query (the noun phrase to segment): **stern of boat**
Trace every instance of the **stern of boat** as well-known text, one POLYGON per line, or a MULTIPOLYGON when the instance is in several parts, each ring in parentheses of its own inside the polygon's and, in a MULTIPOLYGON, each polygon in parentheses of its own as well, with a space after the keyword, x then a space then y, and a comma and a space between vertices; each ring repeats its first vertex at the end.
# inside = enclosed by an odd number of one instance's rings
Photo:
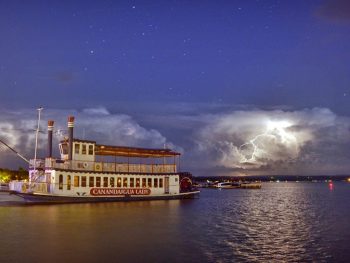
POLYGON ((31 183, 24 181, 11 181, 9 184, 9 190, 14 193, 37 193, 46 194, 50 191, 47 190, 49 190, 46 183, 31 183))

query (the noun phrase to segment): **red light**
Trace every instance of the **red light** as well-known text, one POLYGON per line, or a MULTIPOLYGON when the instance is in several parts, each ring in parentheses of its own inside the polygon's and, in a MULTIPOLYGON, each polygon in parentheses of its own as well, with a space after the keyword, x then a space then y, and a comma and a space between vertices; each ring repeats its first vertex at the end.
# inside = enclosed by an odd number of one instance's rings
POLYGON ((333 183, 331 181, 329 184, 329 189, 332 190, 333 190, 333 183))

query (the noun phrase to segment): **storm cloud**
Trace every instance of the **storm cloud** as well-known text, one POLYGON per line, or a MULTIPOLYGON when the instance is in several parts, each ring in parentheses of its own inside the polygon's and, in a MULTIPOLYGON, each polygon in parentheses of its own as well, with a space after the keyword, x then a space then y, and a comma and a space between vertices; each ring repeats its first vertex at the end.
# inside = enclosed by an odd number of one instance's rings
MULTIPOLYGON (((177 147, 166 139, 161 133, 153 129, 147 129, 138 124, 131 116, 123 114, 113 114, 103 107, 98 107, 79 110, 43 110, 39 139, 39 150, 40 156, 44 156, 46 147, 46 123, 43 123, 50 119, 55 120, 55 132, 54 143, 56 143, 67 135, 67 118, 68 114, 76 117, 75 138, 94 140, 102 144, 123 145, 156 148, 170 147, 181 151, 181 148, 177 147)), ((3 112, 0 116, 0 138, 22 154, 29 158, 34 155, 35 135, 35 131, 37 123, 35 112, 27 110, 20 110, 18 111, 9 111, 3 112)), ((0 167, 15 166, 18 160, 1 143, 0 148, 1 160, 0 158, 0 167)))
POLYGON ((316 108, 297 111, 282 111, 278 110, 270 111, 257 110, 247 111, 238 111, 224 114, 203 116, 207 123, 195 134, 197 155, 208 161, 209 166, 215 166, 228 169, 229 173, 237 175, 252 174, 323 174, 346 173, 350 167, 348 164, 350 140, 349 132, 350 124, 350 119, 338 116, 329 110, 322 108, 316 108))
MULTIPOLYGON (((350 118, 340 116, 326 108, 318 108, 298 110, 266 110, 254 109, 234 110, 229 112, 210 114, 187 113, 182 115, 167 113, 167 117, 162 116, 149 118, 145 116, 140 126, 140 120, 126 114, 112 113, 106 107, 97 107, 80 110, 43 110, 41 129, 45 134, 46 129, 45 122, 49 119, 55 120, 55 144, 67 134, 66 122, 68 114, 76 116, 75 134, 76 138, 95 140, 99 143, 105 144, 157 148, 169 147, 184 153, 181 163, 182 170, 192 171, 195 176, 214 175, 249 175, 298 174, 302 175, 335 174, 346 174, 350 169, 349 161, 350 157, 350 118)), ((3 112, 0 116, 0 138, 29 158, 33 156, 35 136, 36 118, 35 112, 26 110, 3 112)), ((18 165, 19 160, 10 152, 0 145, 0 166, 5 167, 18 165)), ((41 133, 39 137, 39 155, 44 157, 46 145, 46 135, 41 133)))

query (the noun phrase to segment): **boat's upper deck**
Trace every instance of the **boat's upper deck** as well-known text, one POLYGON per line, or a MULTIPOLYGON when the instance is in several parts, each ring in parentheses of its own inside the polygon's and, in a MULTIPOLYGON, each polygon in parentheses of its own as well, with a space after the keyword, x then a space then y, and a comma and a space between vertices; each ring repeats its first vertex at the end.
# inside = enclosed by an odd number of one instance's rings
POLYGON ((121 146, 115 146, 104 144, 98 144, 94 141, 74 138, 74 116, 68 116, 68 137, 59 142, 59 146, 60 158, 53 158, 52 149, 52 141, 54 121, 48 121, 48 153, 47 158, 43 159, 30 160, 30 169, 45 169, 49 170, 56 169, 91 172, 133 173, 177 173, 178 167, 180 163, 180 153, 167 148, 161 149, 142 148, 121 146))
MULTIPOLYGON (((163 158, 180 156, 181 154, 170 149, 165 148, 163 149, 139 148, 135 147, 117 146, 106 145, 98 144, 94 141, 75 139, 73 139, 72 148, 72 160, 84 160, 91 161, 95 160, 95 156, 111 156, 116 157, 139 158, 163 158)), ((69 142, 65 140, 60 142, 59 146, 60 149, 61 159, 68 159, 69 147, 69 142)))
POLYGON ((30 166, 31 170, 35 168, 42 169, 58 169, 78 171, 97 172, 137 173, 177 173, 177 165, 179 162, 180 153, 173 151, 170 149, 158 149, 142 148, 119 146, 102 145, 98 144, 94 141, 75 139, 74 138, 72 146, 73 149, 71 161, 68 157, 68 151, 69 145, 67 141, 61 141, 59 145, 61 155, 61 159, 51 158, 32 160, 31 159, 30 166))

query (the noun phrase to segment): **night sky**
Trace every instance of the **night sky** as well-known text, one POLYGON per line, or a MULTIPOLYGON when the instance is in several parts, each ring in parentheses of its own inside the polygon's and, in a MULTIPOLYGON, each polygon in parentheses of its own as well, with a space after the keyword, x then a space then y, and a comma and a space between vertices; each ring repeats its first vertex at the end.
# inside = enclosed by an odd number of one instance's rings
MULTIPOLYGON (((313 1, 257 1, 0 1, 0 137, 29 157, 33 155, 34 144, 33 137, 38 106, 44 106, 42 128, 49 117, 57 121, 57 129, 65 129, 66 116, 73 113, 76 117, 76 137, 88 137, 102 143, 150 147, 172 147, 184 153, 184 168, 198 175, 295 174, 350 174, 350 2, 345 0, 313 1)), ((0 147, 0 167, 17 167, 24 164, 8 151, 0 147)), ((42 153, 45 148, 45 135, 41 142, 42 153)))

